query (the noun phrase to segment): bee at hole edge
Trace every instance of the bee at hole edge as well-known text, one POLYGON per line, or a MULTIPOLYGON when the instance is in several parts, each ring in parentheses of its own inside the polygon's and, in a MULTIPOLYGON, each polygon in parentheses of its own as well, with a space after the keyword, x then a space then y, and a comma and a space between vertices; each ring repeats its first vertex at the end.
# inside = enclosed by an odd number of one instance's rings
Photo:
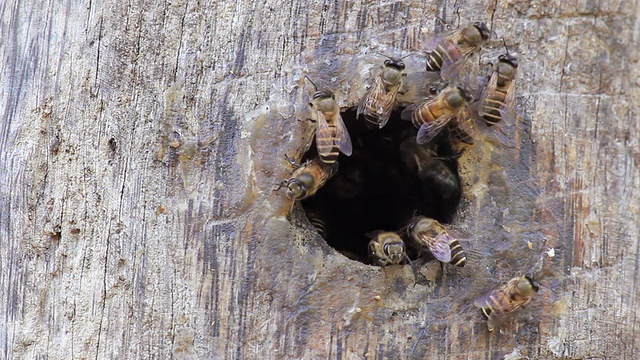
POLYGON ((292 200, 302 200, 312 196, 338 171, 339 165, 337 161, 329 164, 322 161, 317 157, 302 164, 296 162, 288 157, 286 157, 289 162, 294 169, 291 178, 282 181, 274 191, 279 191, 282 187, 286 187, 286 196, 292 200))
POLYGON ((307 77, 317 90, 312 96, 310 104, 312 111, 313 120, 317 123, 316 134, 316 145, 319 157, 322 161, 328 164, 334 163, 337 161, 340 151, 348 157, 353 153, 352 144, 350 136, 340 113, 340 108, 337 103, 334 93, 328 90, 318 90, 315 84, 307 77))
POLYGON ((406 248, 404 242, 400 236, 394 232, 378 231, 373 232, 366 234, 372 238, 369 243, 369 253, 372 263, 379 266, 398 265, 403 264, 409 260, 406 252, 406 248))
POLYGON ((403 78, 407 75, 404 71, 405 65, 402 58, 398 59, 386 56, 388 59, 384 61, 384 65, 381 74, 376 78, 373 86, 367 93, 360 103, 357 110, 356 118, 363 117, 366 123, 369 128, 383 128, 387 123, 397 103, 396 98, 403 84, 403 78))

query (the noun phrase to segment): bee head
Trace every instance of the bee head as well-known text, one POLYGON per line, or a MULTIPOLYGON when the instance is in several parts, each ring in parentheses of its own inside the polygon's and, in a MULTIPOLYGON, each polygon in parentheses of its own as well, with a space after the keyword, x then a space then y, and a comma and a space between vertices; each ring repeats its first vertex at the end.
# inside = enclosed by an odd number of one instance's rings
POLYGON ((517 285, 517 289, 522 293, 526 294, 537 293, 539 290, 539 284, 533 280, 532 276, 531 274, 527 274, 524 276, 524 280, 520 281, 517 285))
POLYGON ((518 66, 518 63, 517 58, 509 54, 501 54, 498 59, 499 59, 500 62, 503 62, 508 64, 515 68, 519 67, 518 66))
POLYGON ((316 92, 313 95, 312 99, 315 100, 320 100, 330 98, 335 100, 335 96, 334 93, 328 90, 320 90, 316 92))
POLYGON ((399 264, 404 259, 405 255, 405 247, 403 242, 399 241, 389 242, 384 244, 383 249, 384 254, 391 260, 393 264, 399 264))
POLYGON ((456 86, 459 95, 467 102, 471 102, 473 101, 473 97, 463 85, 460 85, 456 86))
POLYGON ((397 69, 399 70, 403 70, 405 69, 405 65, 403 61, 400 59, 390 58, 384 61, 384 65, 388 67, 392 67, 397 69))
POLYGON ((305 197, 307 190, 305 184, 298 179, 294 178, 288 182, 287 187, 286 195, 289 199, 293 200, 297 200, 305 197))
POLYGON ((335 111, 335 107, 337 106, 334 93, 328 90, 322 90, 315 93, 312 98, 311 107, 322 112, 335 111))
POLYGON ((484 22, 476 22, 475 24, 474 22, 474 27, 478 30, 483 41, 486 41, 490 36, 490 32, 488 28, 486 26, 484 22))

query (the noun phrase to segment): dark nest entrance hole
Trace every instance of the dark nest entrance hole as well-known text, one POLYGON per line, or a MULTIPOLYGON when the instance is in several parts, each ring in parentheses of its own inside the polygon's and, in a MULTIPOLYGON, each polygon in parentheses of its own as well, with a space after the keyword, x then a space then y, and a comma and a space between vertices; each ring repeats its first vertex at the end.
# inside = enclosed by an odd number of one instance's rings
MULTIPOLYGON (((458 152, 448 131, 443 131, 439 137, 427 145, 416 145, 415 140, 417 130, 411 123, 400 118, 401 109, 393 113, 384 129, 369 129, 363 119, 356 120, 354 110, 343 112, 342 116, 350 134, 353 145, 353 154, 349 157, 340 154, 338 172, 314 196, 302 201, 302 206, 311 222, 330 246, 354 260, 369 263, 367 246, 370 239, 367 234, 377 230, 400 231, 416 213, 447 223, 451 222, 459 205, 461 193, 457 159, 458 152)), ((314 158, 318 153, 313 145, 303 159, 314 158)))

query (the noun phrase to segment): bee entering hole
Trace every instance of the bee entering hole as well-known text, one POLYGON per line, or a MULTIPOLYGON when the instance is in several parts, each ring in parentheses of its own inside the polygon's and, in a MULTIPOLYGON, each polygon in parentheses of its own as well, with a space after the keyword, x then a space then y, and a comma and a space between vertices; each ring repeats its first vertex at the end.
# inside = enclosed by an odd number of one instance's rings
MULTIPOLYGON (((444 131, 435 139, 424 145, 419 145, 416 141, 417 130, 412 123, 401 119, 402 108, 392 114, 387 125, 383 129, 372 128, 362 119, 356 120, 356 112, 351 110, 341 113, 351 138, 353 152, 351 156, 340 155, 338 159, 339 166, 335 174, 315 195, 302 200, 301 204, 308 218, 328 244, 349 258, 369 264, 379 263, 369 258, 369 243, 377 232, 395 232, 402 237, 406 237, 406 227, 417 214, 446 223, 452 222, 461 198, 461 190, 457 159, 460 155, 453 135, 444 131)), ((302 160, 317 158, 317 150, 312 146, 302 160)), ((419 254, 409 253, 409 259, 414 260, 419 254)))

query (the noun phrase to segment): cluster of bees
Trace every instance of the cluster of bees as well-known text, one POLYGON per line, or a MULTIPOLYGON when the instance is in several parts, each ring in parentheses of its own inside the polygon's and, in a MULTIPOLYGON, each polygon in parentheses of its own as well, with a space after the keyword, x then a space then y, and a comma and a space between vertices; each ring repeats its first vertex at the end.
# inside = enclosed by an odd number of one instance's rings
MULTIPOLYGON (((484 23, 478 23, 432 36, 428 43, 426 71, 440 73, 439 88, 435 86, 428 97, 405 108, 400 116, 418 128, 415 138, 400 145, 401 156, 419 175, 428 169, 442 173, 438 177, 445 188, 454 189, 458 187, 449 169, 437 169, 439 162, 425 160, 438 158, 434 139, 445 134, 462 148, 472 145, 477 119, 489 126, 502 122, 509 124, 514 119, 515 81, 518 65, 517 59, 506 51, 492 67, 491 74, 483 80, 477 88, 470 91, 461 76, 470 57, 488 41, 490 33, 484 23)), ((276 190, 285 188, 288 199, 298 201, 311 197, 338 172, 338 158, 341 153, 349 157, 353 151, 352 141, 333 93, 328 90, 320 90, 309 80, 317 88, 311 99, 312 121, 316 122, 315 143, 318 156, 301 164, 287 157, 293 169, 291 177, 280 184, 276 190)), ((409 252, 418 258, 430 255, 439 261, 462 267, 468 259, 459 241, 437 220, 415 213, 405 226, 397 231, 376 231, 369 233, 368 253, 374 265, 385 266, 411 263, 409 252)), ((398 104, 397 96, 403 87, 403 80, 406 75, 403 59, 387 57, 381 72, 358 106, 356 119, 362 119, 372 131, 385 127, 398 104)), ((502 318, 529 302, 539 289, 537 282, 528 274, 513 279, 476 300, 475 304, 488 322, 489 331, 493 330, 502 318)), ((321 233, 324 229, 321 220, 310 218, 321 233)), ((460 151, 444 160, 454 160, 461 155, 460 151)))

